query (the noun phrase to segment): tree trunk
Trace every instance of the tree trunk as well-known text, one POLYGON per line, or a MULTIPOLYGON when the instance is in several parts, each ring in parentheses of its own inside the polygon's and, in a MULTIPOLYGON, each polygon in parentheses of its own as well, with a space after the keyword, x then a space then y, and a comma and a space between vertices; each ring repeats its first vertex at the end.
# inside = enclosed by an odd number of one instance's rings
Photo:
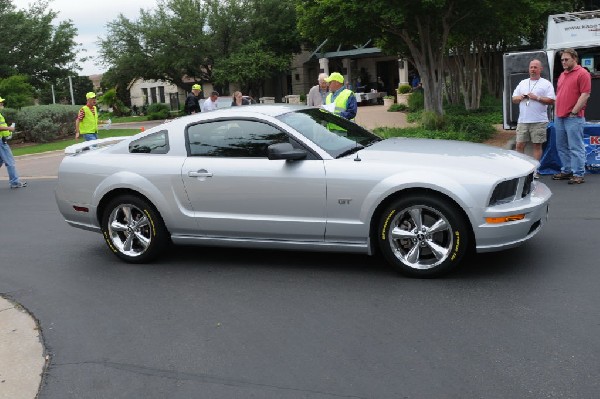
POLYGON ((481 47, 476 43, 470 43, 462 46, 453 48, 449 63, 454 67, 449 69, 453 75, 449 77, 453 85, 457 84, 461 94, 465 108, 468 110, 474 110, 479 109, 480 105, 482 83, 481 60, 481 47))
MULTIPOLYGON (((443 95, 442 91, 443 87, 445 66, 445 59, 444 54, 445 50, 450 28, 446 17, 442 20, 441 28, 438 22, 426 17, 423 21, 417 16, 416 23, 419 41, 413 40, 406 29, 401 30, 399 36, 407 45, 413 58, 414 65, 418 72, 422 82, 424 91, 424 101, 425 111, 430 111, 443 116, 443 95)), ((451 14, 448 10, 447 17, 451 14)))

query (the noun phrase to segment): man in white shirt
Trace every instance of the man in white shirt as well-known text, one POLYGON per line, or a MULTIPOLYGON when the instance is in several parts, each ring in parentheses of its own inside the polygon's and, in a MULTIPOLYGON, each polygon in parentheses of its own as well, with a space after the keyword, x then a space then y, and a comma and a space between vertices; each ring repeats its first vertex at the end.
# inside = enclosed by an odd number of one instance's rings
POLYGON ((205 100, 203 104, 202 105, 201 110, 202 112, 206 112, 213 111, 217 109, 217 101, 219 94, 218 92, 214 91, 213 90, 209 98, 205 100))
MULTIPOLYGON (((541 73, 543 68, 541 61, 534 59, 529 63, 529 72, 530 78, 522 80, 515 89, 512 95, 512 102, 519 105, 519 117, 517 122, 516 139, 516 150, 523 153, 527 142, 531 141, 533 146, 533 155, 535 159, 540 160, 542 155, 542 146, 546 139, 546 133, 548 121, 547 107, 554 103, 556 97, 552 83, 546 79, 542 78, 541 73)), ((539 178, 537 171, 533 177, 539 178)))
POLYGON ((328 77, 328 75, 324 73, 320 73, 318 77, 318 84, 312 87, 309 92, 307 98, 307 105, 309 106, 318 107, 323 104, 325 104, 325 100, 328 94, 328 85, 325 81, 328 77))

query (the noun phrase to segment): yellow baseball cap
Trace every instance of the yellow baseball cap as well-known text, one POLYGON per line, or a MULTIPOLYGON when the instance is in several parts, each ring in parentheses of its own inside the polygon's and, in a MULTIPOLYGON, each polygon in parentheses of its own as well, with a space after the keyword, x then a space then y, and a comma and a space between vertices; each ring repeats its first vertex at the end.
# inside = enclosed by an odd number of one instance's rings
POLYGON ((5 101, 5 99, 1 97, 0 98, 0 103, 6 102, 5 101))
POLYGON ((89 99, 96 98, 96 94, 93 92, 88 92, 86 95, 86 99, 89 99))
POLYGON ((325 82, 330 83, 328 82, 335 81, 336 81, 340 83, 344 83, 344 77, 338 72, 333 72, 329 77, 325 79, 325 82))
POLYGON ((201 85, 199 84, 195 84, 192 86, 192 90, 202 90, 201 87, 201 85))

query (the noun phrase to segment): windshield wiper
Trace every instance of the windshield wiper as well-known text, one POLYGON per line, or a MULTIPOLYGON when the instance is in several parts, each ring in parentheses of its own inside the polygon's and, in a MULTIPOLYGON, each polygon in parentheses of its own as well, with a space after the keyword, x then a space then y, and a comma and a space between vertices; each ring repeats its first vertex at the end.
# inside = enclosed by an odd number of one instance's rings
POLYGON ((336 155, 336 159, 338 159, 352 154, 366 147, 363 147, 365 146, 359 144, 359 145, 353 147, 343 152, 337 156, 336 155))

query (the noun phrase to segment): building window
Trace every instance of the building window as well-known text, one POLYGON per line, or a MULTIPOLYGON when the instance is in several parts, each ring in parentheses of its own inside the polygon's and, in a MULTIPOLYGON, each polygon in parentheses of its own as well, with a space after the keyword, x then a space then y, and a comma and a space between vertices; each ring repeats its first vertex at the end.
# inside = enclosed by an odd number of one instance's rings
POLYGON ((159 102, 162 103, 166 103, 165 98, 165 90, 164 86, 159 86, 158 88, 158 92, 159 102))
POLYGON ((158 102, 157 100, 157 96, 156 87, 152 87, 151 89, 150 87, 150 95, 151 101, 149 101, 153 104, 158 102))

